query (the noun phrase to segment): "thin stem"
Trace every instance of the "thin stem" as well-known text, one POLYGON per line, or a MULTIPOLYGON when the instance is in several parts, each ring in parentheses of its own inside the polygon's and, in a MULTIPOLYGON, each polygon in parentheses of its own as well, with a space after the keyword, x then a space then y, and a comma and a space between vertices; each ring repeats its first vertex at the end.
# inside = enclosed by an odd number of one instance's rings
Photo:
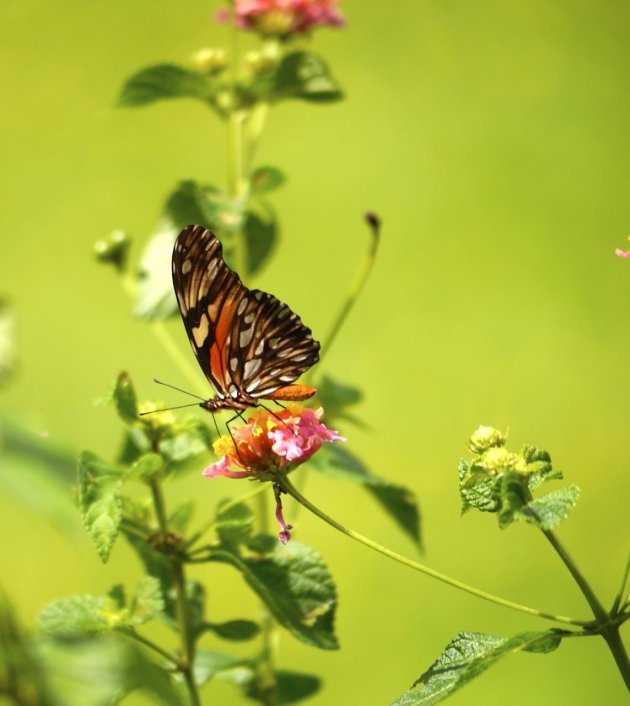
MULTIPOLYGON (((191 638, 186 590, 186 582, 182 559, 176 555, 171 555, 170 559, 173 575, 176 595, 177 617, 181 639, 181 657, 178 663, 178 668, 183 676, 187 686, 192 706, 200 706, 201 702, 193 676, 194 652, 194 643, 191 638)), ((164 534, 168 534, 169 530, 165 503, 160 480, 158 476, 153 476, 149 483, 152 493, 155 510, 160 530, 164 534)))
POLYGON ((620 587, 611 609, 611 615, 615 615, 618 614, 621 603, 624 598, 626 587, 627 582, 630 575, 630 552, 629 554, 626 563, 620 587))
MULTIPOLYGON (((586 579, 577 567, 571 556, 555 534, 549 530, 543 530, 543 533, 554 548, 573 577, 589 605, 596 619, 597 629, 606 642, 617 665, 626 686, 630 691, 630 660, 620 636, 619 625, 611 621, 611 617, 614 617, 614 613, 609 614, 604 608, 586 579)), ((626 568, 622 585, 623 590, 627 577, 628 568, 626 568)))
POLYGON ((181 667, 178 659, 158 645, 149 640, 138 633, 135 630, 126 628, 120 628, 119 631, 124 634, 147 647, 152 650, 171 663, 178 669, 181 667))
POLYGON ((608 619, 608 614, 585 578, 579 570, 566 549, 557 536, 550 530, 543 530, 543 533, 554 548, 573 577, 587 601, 597 621, 604 624, 608 619))
POLYGON ((315 506, 306 498, 299 493, 286 476, 284 476, 277 481, 284 490, 305 507, 331 526, 355 540, 380 553, 408 567, 425 574, 456 588, 501 606, 544 619, 585 627, 591 626, 592 622, 584 621, 541 611, 506 600, 462 583, 397 553, 342 525, 315 506))
MULTIPOLYGON (((371 229, 371 237, 369 247, 362 262, 359 267, 347 296, 330 329, 326 337, 324 337, 321 348, 320 359, 320 364, 328 352, 357 300, 366 282, 375 261, 380 237, 380 227, 376 219, 366 218, 371 229)), ((305 379, 309 381, 312 377, 312 367, 305 379)))

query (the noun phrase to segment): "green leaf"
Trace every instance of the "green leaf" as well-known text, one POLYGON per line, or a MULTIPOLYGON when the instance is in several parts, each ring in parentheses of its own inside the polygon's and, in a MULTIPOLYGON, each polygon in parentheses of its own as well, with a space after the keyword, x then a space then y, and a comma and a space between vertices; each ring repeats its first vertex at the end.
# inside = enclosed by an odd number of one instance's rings
POLYGON ((252 639, 258 635, 260 631, 260 627, 257 623, 247 620, 235 620, 222 623, 205 623, 204 628, 215 633, 219 637, 226 640, 235 641, 246 641, 252 639))
POLYGON ((245 542, 251 535, 253 529, 255 517, 253 512, 249 506, 243 503, 232 504, 230 500, 224 500, 219 503, 217 508, 215 528, 219 537, 223 543, 230 544, 245 542), (227 508, 223 509, 226 504, 227 508))
POLYGON ((458 465, 459 484, 460 495, 462 502, 462 514, 471 508, 476 508, 483 512, 497 512, 501 505, 500 494, 501 481, 500 477, 488 475, 484 473, 475 471, 474 467, 462 458, 458 465))
POLYGON ((286 175, 278 168, 270 166, 264 166, 256 169, 251 176, 251 186, 253 194, 264 194, 277 189, 286 182, 286 175))
POLYGON ((429 706, 444 700, 504 657, 521 651, 538 652, 550 652, 557 648, 566 632, 554 629, 543 632, 522 633, 511 638, 503 638, 488 634, 465 632, 460 633, 449 643, 440 657, 415 683, 413 688, 395 700, 390 706, 429 706))
POLYGON ((246 244, 246 270, 249 275, 256 273, 265 265, 273 251, 278 239, 278 227, 275 213, 271 206, 260 199, 252 199, 244 221, 243 227, 246 244))
POLYGON ((186 583, 186 595, 187 603, 188 621, 192 635, 197 636, 204 632, 205 626, 205 609, 206 593, 204 585, 195 580, 189 579, 186 583))
POLYGON ((122 507, 120 495, 122 483, 122 476, 120 472, 101 460, 89 451, 84 451, 81 455, 79 462, 78 474, 79 486, 79 502, 81 514, 84 525, 93 541, 103 562, 107 561, 118 533, 122 516, 122 507))
POLYGON ((64 446, 47 437, 46 433, 36 433, 17 421, 0 417, 0 492, 5 499, 21 505, 31 511, 48 519, 55 527, 74 538, 76 532, 77 518, 76 507, 72 500, 70 486, 76 481, 76 455, 64 446))
POLYGON ((337 445, 327 444, 322 447, 315 462, 311 465, 317 470, 327 476, 345 479, 362 484, 374 497, 382 507, 398 525, 417 545, 421 547, 420 514, 416 499, 412 492, 403 486, 395 484, 384 478, 371 474, 361 460, 345 448, 337 445))
POLYGON ((566 518, 576 503, 579 495, 579 488, 575 485, 570 485, 550 493, 537 499, 528 501, 529 492, 526 488, 528 480, 516 474, 505 474, 502 486, 502 494, 503 506, 499 515, 500 526, 504 527, 517 520, 527 521, 543 530, 552 529, 566 518))
POLYGON ((90 595, 79 595, 56 600, 49 604, 40 614, 38 620, 40 627, 47 632, 59 637, 78 637, 96 633, 106 632, 117 624, 116 613, 107 611, 108 602, 113 606, 114 601, 105 597, 98 597, 90 595))
POLYGON ((180 687, 176 685, 170 673, 150 659, 144 650, 121 636, 110 634, 88 639, 68 641, 60 641, 49 638, 37 640, 38 659, 45 665, 47 679, 55 699, 47 705, 80 706, 109 706, 120 703, 128 693, 139 689, 150 693, 166 706, 187 706, 188 702, 183 696, 180 687))
POLYGON ((132 465, 131 473, 135 478, 148 479, 162 471, 164 467, 164 460, 160 454, 150 452, 140 456, 132 465))
POLYGON ((144 320, 164 320, 177 313, 178 309, 172 286, 171 263, 172 249, 179 230, 170 219, 164 218, 160 222, 143 251, 140 262, 137 287, 137 295, 133 314, 138 318, 144 320))
POLYGON ((147 573, 158 580, 161 588, 161 593, 164 600, 164 614, 170 618, 174 618, 176 614, 176 609, 173 594, 174 579, 171 562, 167 559, 165 555, 151 548, 144 539, 137 537, 135 534, 124 532, 125 536, 132 547, 135 550, 143 564, 147 573))
POLYGON ((301 51, 297 51, 288 54, 283 58, 275 72, 270 91, 269 100, 274 101, 293 98, 315 102, 332 102, 340 100, 343 95, 338 83, 331 74, 325 61, 320 57, 312 53, 301 51))
POLYGON ((363 393, 359 388, 343 384, 327 375, 323 375, 317 386, 317 396, 321 402, 325 412, 325 419, 329 422, 336 419, 343 419, 351 422, 361 428, 367 428, 367 425, 355 416, 348 412, 348 408, 361 402, 363 398, 363 393))
POLYGON ((0 296, 0 385, 6 384, 10 379, 14 373, 17 357, 15 345, 15 314, 12 306, 6 298, 0 296))
MULTIPOLYGON (((321 687, 321 679, 311 675, 283 670, 278 670, 272 674, 275 682, 271 689, 274 698, 273 702, 274 706, 285 706, 307 698, 317 692, 321 687)), ((264 704, 268 703, 270 689, 253 679, 246 689, 246 694, 249 698, 257 700, 264 704)))
POLYGON ((118 376, 112 392, 112 398, 115 404, 118 414, 122 420, 128 424, 132 424, 138 421, 138 410, 136 394, 129 374, 125 372, 121 372, 118 376))
POLYGON ((212 449, 213 437, 208 426, 197 417, 190 416, 184 418, 171 426, 168 431, 168 436, 159 441, 159 451, 166 460, 175 463, 182 463, 212 449))
POLYGON ((249 585, 266 604, 276 619, 296 637, 306 643, 324 649, 338 649, 338 644, 334 631, 334 621, 336 606, 336 592, 332 577, 319 555, 307 546, 291 541, 285 548, 278 541, 276 550, 268 556, 244 558, 226 548, 211 551, 208 559, 232 565, 240 571, 249 585))
POLYGON ((214 216, 213 212, 208 213, 208 207, 206 203, 208 196, 219 193, 219 189, 215 187, 203 186, 192 180, 183 180, 169 196, 165 205, 165 215, 180 229, 191 224, 198 224, 210 229, 215 228, 215 223, 209 216, 214 216))
POLYGON ((194 674, 195 682, 198 686, 202 686, 215 676, 226 670, 231 669, 244 663, 242 658, 224 653, 203 648, 199 648, 196 652, 193 670, 194 674))
POLYGON ((217 82, 210 76, 175 65, 163 64, 145 68, 133 75, 125 82, 118 99, 118 105, 124 107, 137 107, 147 105, 162 100, 178 98, 191 98, 200 100, 208 104, 213 104, 214 98, 217 88, 217 82))
POLYGON ((164 600, 159 579, 151 576, 141 577, 133 604, 132 612, 134 624, 142 624, 160 617, 164 611, 164 600))

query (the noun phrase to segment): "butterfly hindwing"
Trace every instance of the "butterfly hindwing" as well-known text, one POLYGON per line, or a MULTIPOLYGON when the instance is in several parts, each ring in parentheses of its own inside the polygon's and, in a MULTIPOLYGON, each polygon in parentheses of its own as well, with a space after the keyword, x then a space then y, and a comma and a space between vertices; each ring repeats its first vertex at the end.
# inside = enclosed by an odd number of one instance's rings
POLYGON ((249 290, 223 260, 221 242, 209 231, 199 226, 187 226, 178 236, 173 253, 173 282, 184 324, 194 352, 204 373, 220 398, 262 398, 293 382, 318 361, 319 343, 313 339, 311 332, 291 309, 272 295, 258 290, 249 290))

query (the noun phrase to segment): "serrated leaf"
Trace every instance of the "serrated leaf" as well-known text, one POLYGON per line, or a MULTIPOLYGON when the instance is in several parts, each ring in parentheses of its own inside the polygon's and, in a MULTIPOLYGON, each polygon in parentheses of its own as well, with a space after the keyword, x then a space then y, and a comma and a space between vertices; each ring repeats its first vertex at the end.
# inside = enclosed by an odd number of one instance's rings
POLYGON ((15 315, 13 307, 6 298, 0 296, 0 385, 6 384, 11 378, 14 372, 17 358, 15 342, 15 315))
POLYGON ((496 512, 501 506, 500 492, 501 480, 499 476, 488 475, 484 472, 475 472, 474 467, 463 459, 458 463, 459 489, 462 502, 462 514, 472 507, 484 512, 496 512))
POLYGON ((160 454, 169 461, 175 463, 182 463, 203 453, 207 453, 212 448, 213 438, 207 426, 197 418, 188 418, 170 427, 168 438, 161 439, 158 445, 160 454))
POLYGON ((215 676, 224 671, 231 669, 244 663, 243 658, 238 657, 224 653, 203 648, 199 648, 196 652, 193 670, 195 682, 198 686, 202 686, 215 676))
POLYGON ((511 505, 500 513, 500 524, 504 526, 515 520, 521 520, 531 523, 543 530, 552 529, 565 519, 576 504, 579 494, 579 488, 575 485, 570 485, 547 494, 539 498, 527 502, 527 498, 519 495, 515 484, 512 480, 505 492, 511 499, 511 505))
POLYGON ((135 534, 124 532, 126 538, 138 555, 144 566, 147 573, 159 581, 162 595, 164 599, 164 612, 167 617, 174 620, 176 613, 176 609, 173 597, 173 590, 174 580, 172 566, 168 559, 161 553, 151 548, 144 539, 137 537, 135 534))
POLYGON ((205 623, 204 628, 215 633, 219 637, 226 640, 235 641, 246 641, 252 639, 258 635, 260 631, 260 627, 257 623, 247 620, 234 620, 221 623, 205 623))
POLYGON ((158 578, 150 576, 145 576, 140 579, 137 591, 134 599, 132 613, 132 619, 134 624, 142 624, 161 616, 164 611, 165 604, 160 582, 158 578))
POLYGON ((230 564, 240 571, 249 585, 266 604, 276 619, 296 637, 306 643, 324 649, 338 649, 338 644, 334 631, 334 621, 336 606, 336 591, 332 577, 318 553, 306 546, 292 540, 286 547, 277 546, 275 552, 267 556, 244 558, 226 548, 210 551, 208 559, 230 564))
POLYGON ((276 215, 271 206, 259 199, 252 199, 242 225, 246 243, 246 272, 251 275, 257 273, 266 264, 276 245, 278 237, 278 229, 276 215))
POLYGON ((212 105, 217 88, 217 84, 211 76, 175 65, 163 64, 145 68, 130 77, 124 84, 118 99, 118 105, 125 107, 137 107, 147 105, 162 100, 178 98, 191 98, 200 100, 212 105))
POLYGON ((264 166, 256 169, 251 176, 251 184, 252 192, 256 194, 264 194, 277 189, 286 182, 286 175, 278 168, 270 166, 264 166))
POLYGON ((49 604, 40 614, 38 620, 40 627, 47 632, 58 637, 76 637, 108 631, 118 624, 113 612, 106 611, 108 598, 101 596, 79 595, 56 600, 49 604))
POLYGON ((171 275, 171 259, 173 246, 179 230, 170 219, 164 218, 160 222, 143 251, 139 267, 136 302, 134 308, 134 314, 137 318, 145 320, 164 320, 178 312, 177 304, 173 291, 171 275))
POLYGON ((138 414, 137 399, 130 375, 125 372, 121 372, 117 378, 112 393, 112 398, 119 416, 122 420, 128 424, 134 423, 138 421, 138 414))
POLYGON ((327 476, 341 478, 362 484, 374 497, 386 512, 411 539, 419 546, 421 545, 420 516, 418 505, 415 497, 412 492, 403 486, 392 483, 386 479, 372 474, 359 458, 343 447, 336 445, 326 445, 319 450, 317 462, 312 464, 315 469, 327 476))
POLYGON ((103 562, 107 561, 118 533, 122 516, 122 505, 120 495, 122 484, 122 477, 121 472, 115 469, 87 450, 80 455, 78 472, 79 490, 79 504, 83 523, 95 545, 98 552, 103 562))
POLYGON ((429 706, 444 700, 506 656, 522 651, 537 652, 549 652, 557 648, 565 632, 553 629, 543 632, 522 633, 511 638, 503 638, 489 634, 465 632, 460 633, 449 643, 440 657, 416 682, 413 688, 392 702, 389 706, 429 706))
POLYGON ((0 492, 4 498, 11 502, 18 503, 32 512, 47 519, 57 528, 72 537, 76 537, 77 519, 76 507, 72 499, 70 487, 76 479, 76 454, 45 435, 31 430, 19 422, 6 418, 0 418, 0 492))
POLYGON ((293 98, 315 102, 332 102, 340 100, 343 95, 338 83, 331 74, 326 62, 320 57, 310 52, 297 51, 288 54, 283 58, 276 70, 268 99, 274 101, 293 98))
POLYGON ((218 505, 217 510, 215 528, 218 535, 222 542, 229 544, 244 542, 249 538, 252 533, 255 519, 254 514, 250 507, 243 503, 232 504, 231 501, 224 500, 218 505), (222 508, 227 505, 225 509, 222 508))

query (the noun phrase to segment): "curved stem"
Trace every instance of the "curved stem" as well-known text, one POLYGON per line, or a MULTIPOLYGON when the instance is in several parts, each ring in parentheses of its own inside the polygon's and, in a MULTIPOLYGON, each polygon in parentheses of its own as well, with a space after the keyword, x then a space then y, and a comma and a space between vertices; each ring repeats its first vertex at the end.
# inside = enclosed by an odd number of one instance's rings
MULTIPOLYGON (((378 220, 370 217, 365 217, 371 230, 371 238, 368 250, 363 260, 358 269, 353 282, 345 300, 334 321, 327 335, 322 342, 320 356, 320 364, 332 345, 360 294, 366 282, 375 260, 378 248, 380 237, 380 226, 378 220)), ((312 378, 312 373, 313 367, 305 377, 306 382, 312 378)))
POLYGON ((177 658, 156 644, 141 635, 132 629, 126 628, 118 628, 118 631, 143 645, 157 653, 164 659, 170 662, 174 667, 178 669, 180 668, 180 664, 177 658))
POLYGON ((342 525, 315 506, 306 498, 300 494, 290 481, 287 476, 283 476, 277 481, 285 491, 309 510, 333 527, 346 535, 372 549, 408 567, 432 577, 453 587, 494 603, 498 605, 537 617, 558 622, 585 627, 591 626, 592 622, 584 621, 541 611, 509 601, 467 585, 397 553, 342 525))

